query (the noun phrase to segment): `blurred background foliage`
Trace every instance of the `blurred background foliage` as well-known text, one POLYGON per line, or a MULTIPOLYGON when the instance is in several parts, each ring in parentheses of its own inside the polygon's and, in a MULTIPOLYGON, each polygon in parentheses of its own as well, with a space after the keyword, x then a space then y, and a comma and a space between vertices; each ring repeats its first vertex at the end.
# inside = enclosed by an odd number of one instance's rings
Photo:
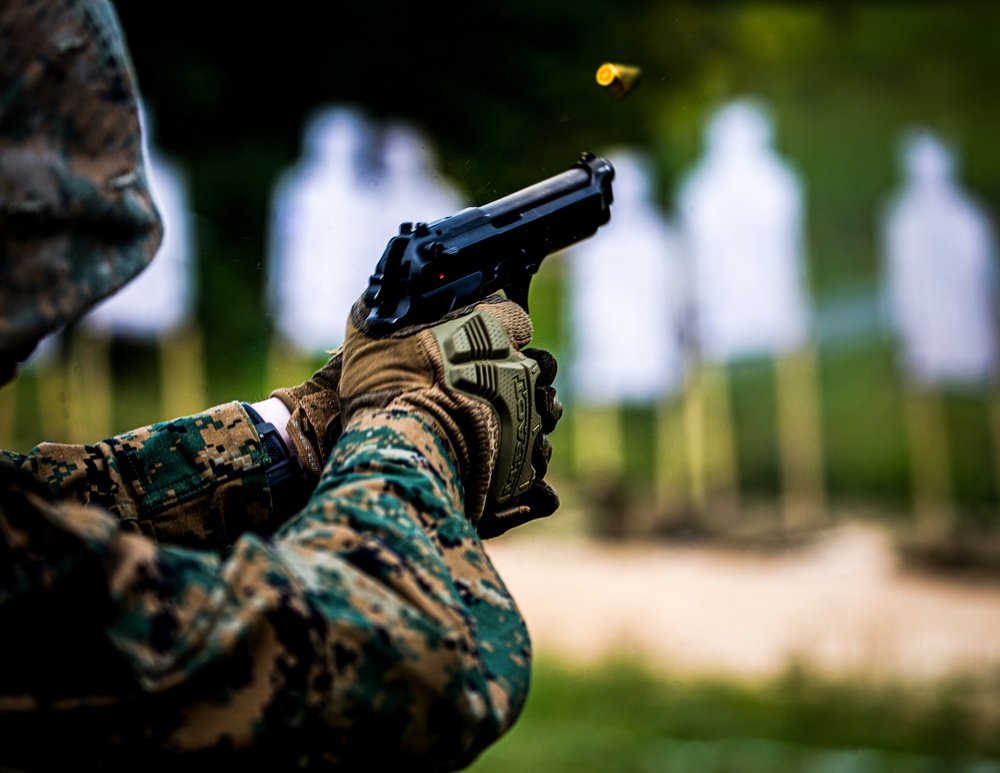
MULTIPOLYGON (((677 2, 630 0, 614 3, 515 0, 501 4, 410 4, 386 0, 357 4, 301 4, 224 14, 189 0, 176 0, 165 13, 131 1, 118 4, 144 94, 154 113, 157 144, 188 168, 199 236, 200 320, 206 332, 209 392, 212 401, 263 395, 270 326, 261 305, 270 194, 277 175, 299 157, 302 121, 318 106, 331 103, 356 105, 375 117, 411 119, 439 142, 443 174, 461 184, 472 203, 482 203, 566 168, 578 152, 628 144, 646 149, 656 162, 664 211, 672 213, 677 184, 702 151, 702 129, 707 112, 730 97, 755 94, 771 106, 776 122, 776 144, 804 182, 807 204, 808 271, 819 325, 827 482, 833 498, 873 500, 896 506, 908 496, 906 454, 892 346, 881 320, 878 217, 899 178, 895 146, 902 130, 917 123, 935 129, 959 151, 959 176, 995 220, 1000 210, 1000 159, 995 140, 1000 104, 992 95, 1000 78, 996 44, 1000 6, 986 2, 677 2), (622 101, 612 101, 593 81, 602 61, 634 62, 645 71, 641 88, 622 101)), ((731 368, 744 490, 772 494, 779 478, 768 414, 768 369, 751 362, 731 368)), ((957 499, 971 507, 993 507, 997 499, 991 441, 984 429, 984 401, 973 394, 949 401, 949 423, 964 440, 954 459, 957 499)), ((548 261, 532 288, 532 309, 539 346, 566 351, 559 259, 548 261)))

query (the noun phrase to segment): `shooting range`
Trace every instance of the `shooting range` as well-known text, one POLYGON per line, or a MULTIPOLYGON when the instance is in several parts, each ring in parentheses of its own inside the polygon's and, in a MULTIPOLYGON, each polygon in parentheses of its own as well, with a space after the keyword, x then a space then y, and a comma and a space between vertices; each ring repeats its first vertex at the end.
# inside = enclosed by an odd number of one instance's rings
POLYGON ((563 501, 559 512, 485 544, 528 624, 536 662, 528 706, 511 732, 466 769, 476 771, 1000 772, 1000 714, 996 700, 1000 631, 1000 392, 997 385, 997 228, 1000 218, 999 5, 982 2, 688 2, 451 4, 416 14, 392 1, 213 17, 201 4, 177 0, 165 14, 141 4, 118 3, 144 99, 156 115, 150 172, 168 233, 160 255, 137 281, 51 340, 0 394, 2 447, 23 454, 41 442, 96 443, 114 433, 303 382, 343 340, 347 315, 401 223, 433 220, 497 200, 567 170, 586 151, 608 158, 616 168, 611 219, 595 235, 545 258, 530 284, 533 346, 552 351, 560 363, 555 385, 566 410, 553 435, 549 479, 563 501))

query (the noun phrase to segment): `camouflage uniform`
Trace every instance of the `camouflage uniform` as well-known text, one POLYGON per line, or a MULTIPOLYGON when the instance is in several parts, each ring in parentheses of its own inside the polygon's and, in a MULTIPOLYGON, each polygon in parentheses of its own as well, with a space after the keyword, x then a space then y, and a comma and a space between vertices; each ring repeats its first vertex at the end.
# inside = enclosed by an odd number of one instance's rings
MULTIPOLYGON (((278 524, 265 471, 272 461, 242 405, 232 402, 197 415, 126 433, 93 446, 40 445, 28 455, 5 454, 0 467, 0 769, 176 768, 180 752, 186 767, 227 763, 244 753, 255 764, 377 769, 396 761, 415 771, 461 768, 514 721, 527 695, 530 652, 523 621, 463 511, 463 492, 454 451, 433 419, 418 412, 372 409, 357 411, 343 431, 304 510, 278 524)), ((145 190, 130 79, 110 8, 99 0, 6 0, 0 8, 0 268, 0 347, 14 349, 79 314, 141 268, 159 241, 159 226, 145 190), (45 94, 48 77, 74 92, 80 80, 107 78, 97 96, 107 107, 80 126, 64 119, 65 135, 45 134, 53 115, 36 121, 25 108, 25 94, 45 94), (101 141, 77 155, 65 150, 75 133, 92 131, 101 141), (85 53, 94 68, 60 58, 85 53)))
POLYGON ((241 405, 235 404, 120 436, 93 447, 43 445, 21 460, 20 470, 0 464, 0 624, 4 669, 0 682, 1 762, 28 769, 50 767, 49 754, 116 766, 155 758, 165 750, 211 754, 253 746, 254 760, 338 763, 348 768, 408 759, 411 769, 459 769, 512 723, 527 696, 530 650, 524 623, 465 516, 455 459, 429 420, 414 412, 359 411, 344 432, 306 508, 268 538, 252 531, 267 523, 266 455, 241 405), (234 538, 224 552, 193 548, 201 540, 212 545, 234 538), (41 732, 63 739, 56 748, 35 743, 41 732), (163 543, 167 536, 189 546, 163 543))

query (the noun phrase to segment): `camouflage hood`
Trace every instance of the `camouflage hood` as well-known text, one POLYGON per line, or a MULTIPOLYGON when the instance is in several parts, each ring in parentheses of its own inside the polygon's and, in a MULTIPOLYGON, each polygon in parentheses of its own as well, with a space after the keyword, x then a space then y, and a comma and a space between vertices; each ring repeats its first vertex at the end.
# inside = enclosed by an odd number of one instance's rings
POLYGON ((160 243, 162 228, 149 192, 144 165, 134 77, 112 8, 100 0, 4 0, 0 5, 0 350, 16 350, 78 317, 145 268, 160 243))

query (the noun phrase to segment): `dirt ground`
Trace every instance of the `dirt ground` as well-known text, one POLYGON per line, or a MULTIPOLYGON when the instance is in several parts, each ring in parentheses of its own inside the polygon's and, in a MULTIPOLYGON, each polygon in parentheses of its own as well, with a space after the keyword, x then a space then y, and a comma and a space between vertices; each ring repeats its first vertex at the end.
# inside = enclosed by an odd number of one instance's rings
POLYGON ((614 651, 638 655, 677 674, 768 677, 786 670, 792 658, 823 673, 886 679, 925 680, 966 673, 1000 675, 1000 583, 974 584, 900 570, 886 535, 871 526, 853 525, 838 528, 806 547, 774 555, 665 544, 604 545, 588 539, 545 534, 512 536, 490 543, 489 553, 525 615, 538 654, 550 654, 589 663, 614 651))

